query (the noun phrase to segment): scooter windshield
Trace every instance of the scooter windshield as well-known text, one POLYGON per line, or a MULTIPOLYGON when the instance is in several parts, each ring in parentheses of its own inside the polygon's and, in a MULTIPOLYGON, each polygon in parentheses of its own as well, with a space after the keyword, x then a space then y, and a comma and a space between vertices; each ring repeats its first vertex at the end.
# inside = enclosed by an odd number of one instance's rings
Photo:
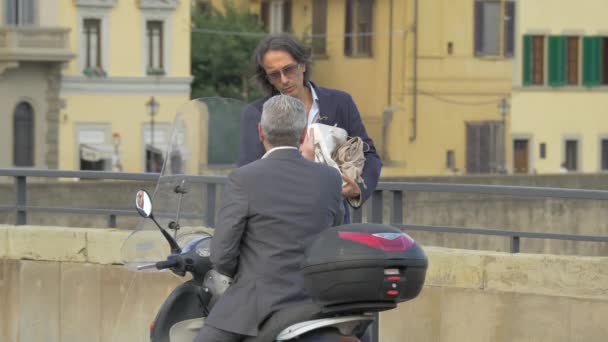
MULTIPOLYGON (((169 140, 163 145, 155 146, 162 151, 162 170, 152 197, 152 214, 161 227, 169 232, 182 248, 195 238, 203 234, 212 234, 211 217, 219 207, 220 190, 226 180, 225 174, 234 168, 238 154, 240 119, 241 113, 254 116, 257 110, 239 100, 216 97, 195 99, 181 106, 174 117, 169 140), (217 205, 211 205, 209 198, 215 198, 217 205)), ((171 253, 168 243, 152 220, 141 218, 134 232, 124 241, 121 252, 126 267, 134 271, 141 271, 142 266, 166 259, 171 253)), ((156 268, 143 268, 147 271, 156 271, 156 268)))

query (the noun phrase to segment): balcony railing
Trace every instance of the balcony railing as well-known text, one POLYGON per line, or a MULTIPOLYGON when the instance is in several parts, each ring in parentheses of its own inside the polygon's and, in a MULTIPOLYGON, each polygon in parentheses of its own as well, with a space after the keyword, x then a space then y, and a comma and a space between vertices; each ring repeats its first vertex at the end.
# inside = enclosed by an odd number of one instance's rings
POLYGON ((36 61, 65 62, 71 60, 75 55, 69 50, 69 28, 41 27, 0 27, 0 61, 36 61))

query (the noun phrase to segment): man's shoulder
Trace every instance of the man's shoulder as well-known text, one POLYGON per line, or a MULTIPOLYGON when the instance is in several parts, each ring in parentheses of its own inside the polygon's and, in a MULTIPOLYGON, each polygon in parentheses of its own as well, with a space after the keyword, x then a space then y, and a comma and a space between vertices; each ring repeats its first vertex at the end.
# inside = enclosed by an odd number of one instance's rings
POLYGON ((252 107, 257 109, 260 110, 263 106, 263 104, 271 97, 267 96, 264 96, 264 97, 257 99, 248 103, 248 107, 252 107))
POLYGON ((352 96, 348 93, 344 91, 336 89, 317 86, 318 85, 314 85, 315 89, 315 90, 318 94, 327 96, 329 97, 343 99, 348 100, 352 99, 352 96))

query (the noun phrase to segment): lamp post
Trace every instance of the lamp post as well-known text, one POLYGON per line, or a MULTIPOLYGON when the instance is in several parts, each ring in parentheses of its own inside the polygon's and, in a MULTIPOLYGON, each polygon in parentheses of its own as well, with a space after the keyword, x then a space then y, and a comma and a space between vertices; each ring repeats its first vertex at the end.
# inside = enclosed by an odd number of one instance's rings
POLYGON ((150 116, 150 122, 151 128, 150 126, 151 134, 151 146, 154 147, 154 116, 155 116, 157 112, 159 107, 159 103, 157 102, 153 96, 152 95, 147 103, 146 101, 146 105, 148 108, 148 112, 150 116))
POLYGON ((510 106, 506 98, 502 98, 498 106, 500 115, 501 115, 502 120, 503 136, 503 143, 502 141, 503 147, 502 165, 502 169, 501 171, 502 173, 506 173, 506 135, 507 137, 506 130, 506 117, 509 111, 510 107, 510 106))

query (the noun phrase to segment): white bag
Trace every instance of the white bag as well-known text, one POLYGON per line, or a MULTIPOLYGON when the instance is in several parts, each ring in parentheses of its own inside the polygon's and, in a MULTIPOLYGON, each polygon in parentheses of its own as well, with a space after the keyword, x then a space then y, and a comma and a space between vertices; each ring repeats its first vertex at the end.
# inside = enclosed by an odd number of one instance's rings
POLYGON ((347 141, 347 131, 337 126, 331 126, 319 123, 314 123, 308 126, 312 131, 314 138, 314 149, 315 161, 328 165, 337 169, 342 175, 342 173, 338 165, 332 158, 333 153, 343 144, 347 141))

